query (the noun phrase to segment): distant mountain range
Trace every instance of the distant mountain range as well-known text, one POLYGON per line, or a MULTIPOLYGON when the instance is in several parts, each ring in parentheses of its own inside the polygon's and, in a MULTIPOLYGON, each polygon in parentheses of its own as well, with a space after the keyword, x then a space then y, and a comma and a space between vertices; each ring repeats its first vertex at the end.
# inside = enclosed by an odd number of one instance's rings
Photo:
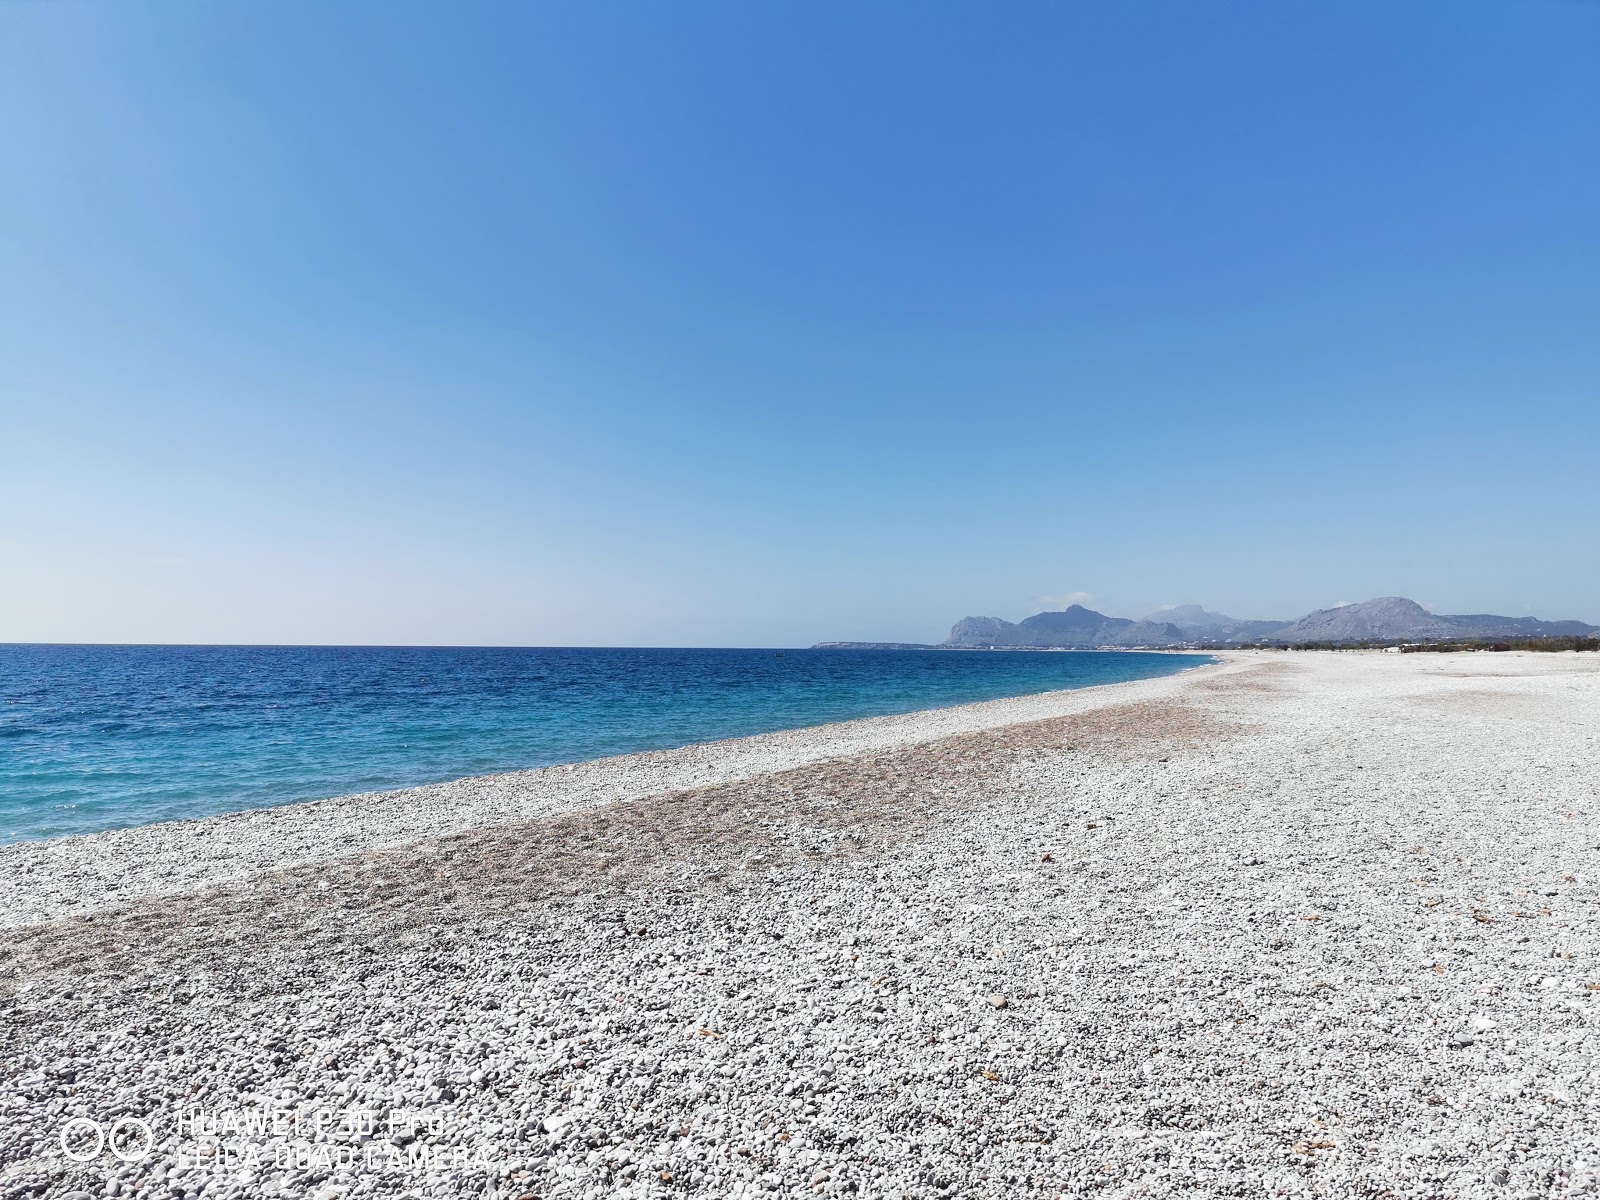
POLYGON ((1262 637, 1289 643, 1416 640, 1470 638, 1527 638, 1594 635, 1600 628, 1576 620, 1544 621, 1535 617, 1508 617, 1489 614, 1445 615, 1432 614, 1415 602, 1401 597, 1383 597, 1356 604, 1316 611, 1262 637))
MULTIPOLYGON (((1600 635, 1600 628, 1576 620, 1546 621, 1533 617, 1506 617, 1489 614, 1435 615, 1413 601, 1400 597, 1384 597, 1317 611, 1293 621, 1236 619, 1192 605, 1165 608, 1140 619, 1108 616, 1076 604, 1060 612, 1043 612, 1014 623, 995 617, 966 617, 956 623, 942 648, 1084 649, 1181 646, 1197 644, 1398 642, 1449 639, 1494 639, 1600 635)), ((821 647, 911 648, 905 643, 839 643, 819 643, 821 647)))

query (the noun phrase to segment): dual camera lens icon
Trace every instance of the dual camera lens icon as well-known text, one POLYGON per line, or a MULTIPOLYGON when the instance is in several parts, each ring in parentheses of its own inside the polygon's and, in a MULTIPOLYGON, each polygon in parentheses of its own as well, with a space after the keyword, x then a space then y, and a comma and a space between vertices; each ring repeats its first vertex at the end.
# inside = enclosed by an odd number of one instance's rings
POLYGON ((107 1149, 119 1160, 130 1163, 142 1160, 153 1152, 155 1140, 151 1128, 145 1121, 130 1117, 119 1118, 108 1127, 86 1116, 70 1119, 63 1127, 59 1139, 63 1153, 71 1160, 82 1163, 93 1161, 107 1149))

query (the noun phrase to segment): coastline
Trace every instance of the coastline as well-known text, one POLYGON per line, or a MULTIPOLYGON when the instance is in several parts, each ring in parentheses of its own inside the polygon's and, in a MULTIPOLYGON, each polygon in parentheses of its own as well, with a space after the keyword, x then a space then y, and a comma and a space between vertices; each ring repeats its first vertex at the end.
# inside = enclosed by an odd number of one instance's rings
POLYGON ((493 1194, 508 1197, 1382 1194, 1484 1196, 1577 1193, 1595 1187, 1600 936, 1594 755, 1600 743, 1600 660, 1586 654, 1395 655, 1227 653, 1218 664, 1149 680, 790 732, 547 771, 253 813, 276 828, 257 838, 244 815, 12 847, 0 855, 14 897, 0 983, 1 1195, 197 1191, 209 1197, 493 1194), (216 1111, 426 1110, 439 1121, 422 1144, 479 1155, 466 1165, 184 1162, 183 1106, 216 1111), (149 1160, 72 1165, 55 1144, 60 1120, 72 1112, 148 1120, 157 1148, 149 1160), (99 857, 125 855, 123 900, 87 890, 66 916, 60 898, 115 874, 99 857), (298 864, 255 868, 279 842, 299 849, 298 864))
POLYGON ((1056 660, 962 660, 951 656, 733 649, 0 646, 0 746, 0 846, 86 835, 135 826, 404 789, 821 725, 1151 677, 1207 661, 1207 656, 1090 654, 1056 660))
POLYGON ((1079 712, 1118 700, 1159 699, 1173 694, 1175 682, 1199 670, 1217 670, 1230 659, 1217 653, 1214 661, 1150 679, 1060 690, 758 734, 512 772, 470 776, 391 791, 359 793, 59 838, 24 841, 0 847, 0 928, 98 911, 149 896, 177 894, 271 870, 304 866, 509 822, 550 817, 603 804, 640 800, 660 793, 726 783, 809 764, 925 743, 939 738, 1079 712))

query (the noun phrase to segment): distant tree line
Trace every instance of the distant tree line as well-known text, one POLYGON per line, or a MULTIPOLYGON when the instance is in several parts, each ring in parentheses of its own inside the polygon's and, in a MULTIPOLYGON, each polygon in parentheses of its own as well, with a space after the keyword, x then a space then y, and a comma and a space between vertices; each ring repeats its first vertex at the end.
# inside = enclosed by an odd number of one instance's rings
POLYGON ((1477 639, 1402 645, 1402 653, 1425 652, 1444 652, 1465 650, 1494 651, 1528 650, 1535 651, 1600 651, 1600 637, 1562 636, 1558 637, 1531 638, 1495 641, 1477 639))
POLYGON ((1294 643, 1263 641, 1239 643, 1201 643, 1200 649, 1216 650, 1245 649, 1291 651, 1350 651, 1380 649, 1396 644, 1390 641, 1368 639, 1357 641, 1315 641, 1294 643))
POLYGON ((1600 651, 1600 637, 1561 636, 1502 640, 1466 639, 1405 643, 1388 640, 1364 640, 1352 642, 1311 642, 1295 643, 1271 642, 1229 643, 1201 642, 1197 648, 1205 650, 1254 649, 1287 650, 1371 650, 1398 646, 1402 653, 1477 651, 1504 651, 1523 650, 1553 652, 1564 651, 1600 651))

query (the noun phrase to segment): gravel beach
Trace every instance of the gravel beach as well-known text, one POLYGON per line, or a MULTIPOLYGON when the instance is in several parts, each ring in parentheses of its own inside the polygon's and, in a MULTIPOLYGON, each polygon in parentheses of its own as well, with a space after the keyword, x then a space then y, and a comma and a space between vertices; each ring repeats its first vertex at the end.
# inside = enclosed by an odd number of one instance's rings
POLYGON ((1179 675, 0 850, 0 1196, 193 1197, 1149 1196, 1530 1197, 1600 1194, 1600 867, 1600 655, 1239 653, 1179 675))

